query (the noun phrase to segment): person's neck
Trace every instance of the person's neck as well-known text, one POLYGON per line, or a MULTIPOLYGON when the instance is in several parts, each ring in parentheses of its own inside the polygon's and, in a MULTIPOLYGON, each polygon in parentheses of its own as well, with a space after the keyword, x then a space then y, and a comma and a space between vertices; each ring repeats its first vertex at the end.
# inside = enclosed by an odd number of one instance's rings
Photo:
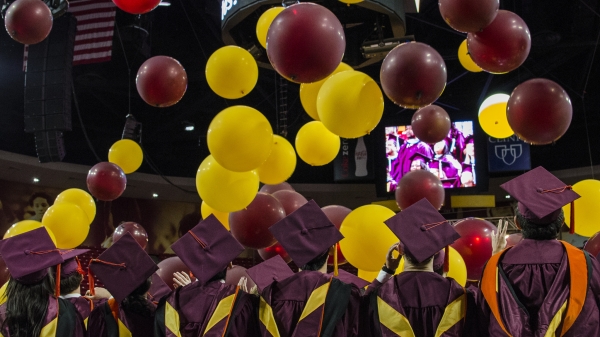
POLYGON ((79 287, 77 288, 70 293, 71 294, 77 294, 81 295, 81 287, 79 287))
POLYGON ((415 264, 417 265, 410 263, 406 258, 405 260, 404 271, 423 272, 434 272, 433 267, 433 259, 431 259, 428 263, 422 264, 415 264))

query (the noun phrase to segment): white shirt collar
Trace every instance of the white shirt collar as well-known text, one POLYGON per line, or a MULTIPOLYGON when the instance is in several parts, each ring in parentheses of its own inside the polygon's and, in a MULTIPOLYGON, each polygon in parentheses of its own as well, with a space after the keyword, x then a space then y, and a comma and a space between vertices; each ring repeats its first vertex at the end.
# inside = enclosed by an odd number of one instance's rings
POLYGON ((65 299, 72 298, 76 298, 81 297, 81 295, 76 293, 70 293, 72 294, 68 294, 63 296, 58 296, 61 298, 65 299))

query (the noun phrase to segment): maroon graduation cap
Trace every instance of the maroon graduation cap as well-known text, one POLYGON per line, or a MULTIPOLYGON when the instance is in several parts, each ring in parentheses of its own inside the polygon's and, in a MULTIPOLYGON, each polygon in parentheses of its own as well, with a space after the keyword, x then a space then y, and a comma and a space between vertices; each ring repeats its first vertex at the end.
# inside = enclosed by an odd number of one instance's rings
POLYGON ((523 217, 533 223, 541 225, 548 224, 557 219, 560 214, 563 206, 571 203, 570 233, 574 233, 574 201, 581 197, 577 193, 573 191, 571 186, 566 184, 542 167, 540 166, 505 183, 500 186, 518 201, 518 208, 523 217))
POLYGON ((153 273, 151 279, 152 283, 148 293, 150 300, 154 302, 158 302, 161 298, 165 296, 171 292, 171 288, 167 285, 157 273, 153 273))
POLYGON ((259 293, 261 291, 275 281, 279 282, 295 274, 294 273, 280 255, 275 255, 275 256, 251 268, 246 270, 246 272, 250 278, 257 286, 259 293))
POLYGON ((141 247, 130 233, 126 234, 105 251, 98 258, 90 260, 89 269, 90 290, 92 293, 94 286, 93 277, 96 275, 115 299, 119 303, 151 276, 158 268, 152 259, 141 247))
MULTIPOLYGON (((391 218, 384 222, 399 239, 403 245, 404 249, 407 251, 420 263, 432 256, 452 243, 461 237, 454 229, 426 198, 424 198, 405 209, 391 218)), ((448 271, 448 254, 446 254, 444 263, 445 271, 448 271)))
POLYGON ((214 215, 210 215, 189 231, 170 247, 189 268, 200 283, 204 284, 214 276, 225 269, 231 261, 244 251, 244 248, 219 221, 214 215))
POLYGON ((299 267, 306 265, 310 261, 326 252, 328 249, 341 240, 343 236, 340 232, 329 220, 325 214, 315 202, 311 200, 269 228, 274 237, 278 240, 295 263, 299 267))
POLYGON ((85 275, 85 272, 81 266, 79 259, 76 257, 89 251, 89 249, 70 249, 68 250, 60 250, 60 253, 65 261, 61 265, 61 272, 60 277, 63 279, 67 278, 70 275, 75 272, 77 272, 81 275, 85 275))
POLYGON ((364 280, 353 274, 341 269, 339 269, 337 278, 344 283, 354 285, 358 288, 361 289, 369 285, 371 283, 365 280, 364 280))

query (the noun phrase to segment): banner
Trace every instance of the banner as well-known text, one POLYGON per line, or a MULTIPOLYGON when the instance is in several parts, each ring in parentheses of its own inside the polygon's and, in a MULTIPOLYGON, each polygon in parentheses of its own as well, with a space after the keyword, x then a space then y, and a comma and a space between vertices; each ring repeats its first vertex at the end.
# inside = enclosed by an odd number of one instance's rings
POLYGON ((374 176, 373 169, 373 165, 374 155, 372 154, 371 137, 367 136, 354 139, 349 139, 341 138, 341 144, 340 151, 334 161, 334 181, 356 181, 373 180, 374 176))
POLYGON ((488 137, 487 141, 488 155, 488 164, 489 172, 499 172, 522 171, 531 170, 530 149, 530 145, 522 141, 515 135, 508 138, 500 139, 488 137))

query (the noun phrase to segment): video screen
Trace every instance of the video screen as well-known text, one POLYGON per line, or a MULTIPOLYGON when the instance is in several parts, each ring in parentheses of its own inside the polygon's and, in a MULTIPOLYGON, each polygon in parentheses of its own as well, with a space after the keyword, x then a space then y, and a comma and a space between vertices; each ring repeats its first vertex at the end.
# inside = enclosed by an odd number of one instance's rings
POLYGON ((438 176, 445 188, 460 188, 476 186, 475 153, 473 133, 473 121, 462 121, 453 123, 446 139, 434 144, 429 144, 421 141, 415 137, 411 126, 390 126, 385 128, 387 168, 387 192, 395 191, 400 180, 404 175, 413 170, 427 170, 438 176))

